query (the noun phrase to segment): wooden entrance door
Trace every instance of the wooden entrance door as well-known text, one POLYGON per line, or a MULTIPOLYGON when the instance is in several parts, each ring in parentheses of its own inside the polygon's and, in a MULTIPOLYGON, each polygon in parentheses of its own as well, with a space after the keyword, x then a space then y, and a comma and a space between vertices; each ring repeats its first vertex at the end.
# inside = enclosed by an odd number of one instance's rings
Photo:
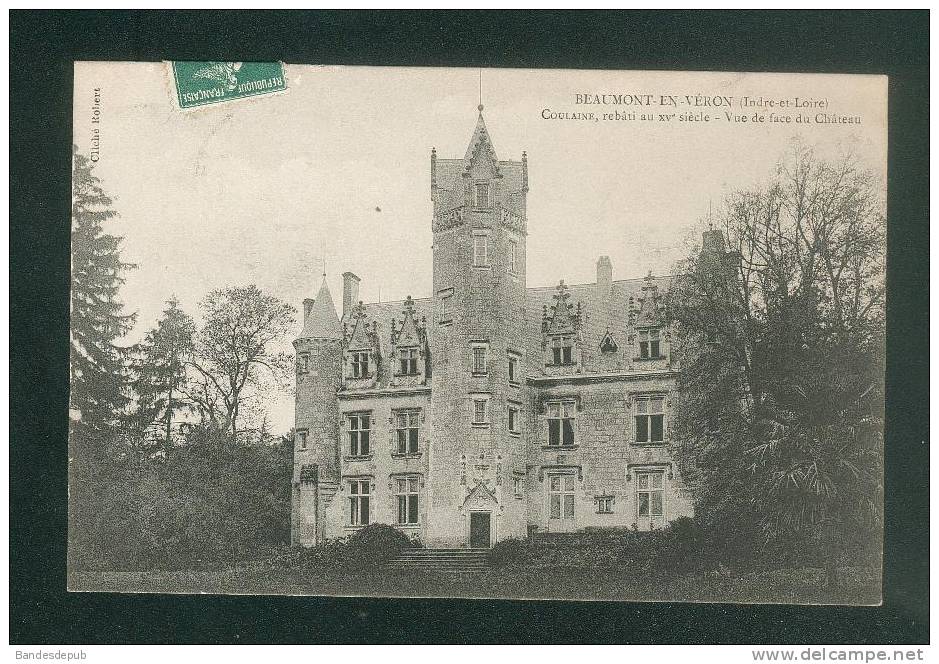
POLYGON ((470 548, 490 548, 491 544, 491 516, 489 512, 470 512, 470 548))

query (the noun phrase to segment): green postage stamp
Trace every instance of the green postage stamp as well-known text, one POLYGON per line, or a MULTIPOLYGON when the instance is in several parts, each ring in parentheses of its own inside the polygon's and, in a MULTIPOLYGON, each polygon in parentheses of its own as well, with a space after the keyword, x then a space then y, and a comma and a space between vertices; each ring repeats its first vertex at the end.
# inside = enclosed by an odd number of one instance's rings
POLYGON ((283 64, 279 62, 270 63, 254 62, 199 62, 181 61, 171 63, 178 103, 181 109, 191 108, 249 97, 279 93, 285 91, 287 87, 283 64))

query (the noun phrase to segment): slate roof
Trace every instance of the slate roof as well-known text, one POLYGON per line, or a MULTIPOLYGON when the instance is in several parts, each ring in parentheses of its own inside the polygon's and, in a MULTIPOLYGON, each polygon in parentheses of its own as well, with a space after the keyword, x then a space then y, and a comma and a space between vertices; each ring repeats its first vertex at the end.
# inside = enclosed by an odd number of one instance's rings
POLYGON ((324 278, 309 315, 305 317, 305 323, 299 338, 342 339, 342 333, 339 318, 328 287, 324 278))
MULTIPOLYGON (((619 353, 628 352, 626 341, 633 330, 630 324, 630 309, 639 308, 643 285, 657 285, 659 298, 663 298, 671 281, 670 277, 654 277, 651 281, 647 278, 612 281, 608 307, 602 300, 595 283, 568 285, 568 302, 576 310, 579 302, 581 306, 581 317, 580 334, 583 341, 585 371, 602 371, 600 360, 600 345, 608 329, 619 348, 619 353)), ((528 288, 526 309, 528 321, 528 355, 532 358, 541 357, 543 339, 541 330, 543 307, 547 306, 548 315, 551 316, 551 308, 556 302, 557 286, 528 288)))
MULTIPOLYGON (((568 301, 575 311, 579 302, 581 306, 580 334, 583 341, 585 371, 599 371, 620 368, 601 363, 600 343, 609 330, 619 348, 620 355, 627 351, 627 339, 634 329, 630 324, 630 310, 640 310, 643 286, 656 285, 661 300, 670 284, 670 277, 647 278, 612 281, 608 307, 602 300, 595 283, 568 285, 568 301)), ((557 285, 528 288, 526 305, 527 323, 527 351, 530 358, 540 358, 542 353, 542 314, 544 305, 548 307, 548 316, 556 301, 557 285)), ((369 324, 378 321, 377 333, 382 354, 387 355, 391 348, 390 322, 393 317, 399 326, 404 318, 405 300, 363 304, 369 324)), ((428 341, 434 336, 436 326, 433 298, 413 299, 416 322, 426 316, 428 341)), ((351 333, 355 322, 350 313, 342 319, 351 333)))

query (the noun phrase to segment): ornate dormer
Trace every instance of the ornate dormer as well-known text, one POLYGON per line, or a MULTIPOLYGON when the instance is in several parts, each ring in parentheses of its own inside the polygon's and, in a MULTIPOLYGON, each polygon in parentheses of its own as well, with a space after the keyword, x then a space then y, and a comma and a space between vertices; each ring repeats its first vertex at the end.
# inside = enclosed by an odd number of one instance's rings
POLYGON ((405 301, 402 318, 399 324, 395 319, 391 319, 391 336, 393 375, 391 385, 403 385, 426 384, 429 364, 428 359, 429 354, 426 331, 426 317, 418 320, 413 299, 410 294, 405 301))
POLYGON ((654 362, 658 360, 667 360, 668 356, 667 349, 668 333, 666 327, 666 318, 663 299, 659 294, 651 270, 642 284, 640 295, 637 300, 631 302, 630 317, 630 324, 634 332, 630 339, 635 348, 633 360, 643 363, 654 362))
POLYGON ((549 308, 545 304, 542 314, 542 342, 546 372, 553 373, 580 372, 582 365, 581 348, 582 344, 581 325, 583 315, 581 302, 577 303, 576 308, 569 302, 570 296, 569 289, 561 279, 554 296, 554 304, 549 308))
POLYGON ((348 325, 343 325, 344 350, 343 357, 343 388, 348 389, 360 389, 374 387, 377 383, 378 375, 381 365, 381 357, 377 321, 369 323, 366 309, 361 300, 353 309, 351 331, 348 325))

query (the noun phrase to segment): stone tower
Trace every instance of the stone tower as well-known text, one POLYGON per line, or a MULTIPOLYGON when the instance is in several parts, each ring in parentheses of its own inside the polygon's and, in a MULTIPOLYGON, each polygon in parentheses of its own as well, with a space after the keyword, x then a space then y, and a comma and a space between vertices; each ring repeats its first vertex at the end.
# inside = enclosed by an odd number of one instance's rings
POLYGON ((299 338, 294 341, 297 361, 295 409, 295 443, 292 539, 296 544, 311 545, 322 539, 317 527, 323 528, 327 506, 339 487, 339 458, 337 389, 339 384, 342 358, 342 333, 339 319, 324 275, 322 284, 316 298, 304 300, 304 326, 299 338))
POLYGON ((435 428, 430 446, 427 491, 429 513, 427 539, 430 546, 468 546, 472 538, 501 539, 526 535, 525 501, 515 497, 517 487, 524 486, 525 458, 526 292, 526 200, 528 188, 527 159, 523 152, 521 161, 499 161, 485 124, 481 104, 476 125, 463 159, 438 159, 435 150, 431 152, 431 190, 433 205, 433 280, 435 312, 431 354, 433 364, 431 406, 435 428))

